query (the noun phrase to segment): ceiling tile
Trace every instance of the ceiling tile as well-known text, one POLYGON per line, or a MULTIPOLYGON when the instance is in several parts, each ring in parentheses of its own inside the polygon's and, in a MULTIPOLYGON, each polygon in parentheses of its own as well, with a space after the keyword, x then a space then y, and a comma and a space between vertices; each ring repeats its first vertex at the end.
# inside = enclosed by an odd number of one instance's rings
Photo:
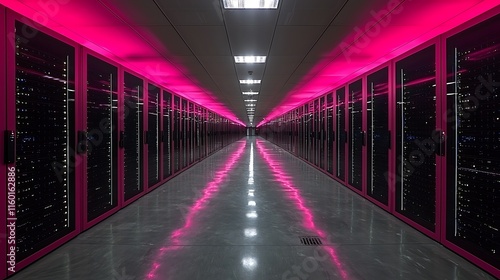
POLYGON ((177 26, 178 29, 182 37, 192 49, 196 56, 232 56, 230 51, 226 33, 224 26, 177 26))

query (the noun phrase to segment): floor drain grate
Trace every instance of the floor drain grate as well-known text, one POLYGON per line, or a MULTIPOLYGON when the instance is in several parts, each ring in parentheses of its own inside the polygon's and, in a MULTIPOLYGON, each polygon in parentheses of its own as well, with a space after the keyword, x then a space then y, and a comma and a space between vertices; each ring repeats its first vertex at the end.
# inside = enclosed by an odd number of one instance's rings
POLYGON ((300 240, 303 245, 311 246, 318 245, 322 245, 321 239, 319 237, 315 236, 302 236, 304 237, 300 237, 300 240))

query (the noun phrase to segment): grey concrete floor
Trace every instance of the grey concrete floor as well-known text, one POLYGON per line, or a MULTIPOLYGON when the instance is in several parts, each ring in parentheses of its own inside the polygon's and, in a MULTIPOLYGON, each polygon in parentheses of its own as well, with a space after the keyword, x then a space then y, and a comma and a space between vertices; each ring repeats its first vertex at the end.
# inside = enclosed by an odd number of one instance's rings
POLYGON ((259 138, 246 138, 227 147, 166 183, 152 192, 15 275, 9 279, 112 279, 121 280, 144 279, 170 279, 177 280, 212 279, 223 280, 252 279, 314 280, 319 279, 493 279, 488 274, 349 190, 325 175, 272 144, 259 138), (304 246, 299 238, 304 236, 318 237, 323 245, 304 246))

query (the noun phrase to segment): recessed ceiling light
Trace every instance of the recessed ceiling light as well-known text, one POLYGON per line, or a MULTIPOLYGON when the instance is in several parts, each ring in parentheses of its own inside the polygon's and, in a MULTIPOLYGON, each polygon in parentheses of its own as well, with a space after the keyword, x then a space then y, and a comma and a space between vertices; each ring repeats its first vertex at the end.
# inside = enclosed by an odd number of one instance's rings
POLYGON ((248 79, 250 80, 240 80, 240 83, 243 84, 260 84, 261 82, 261 80, 252 80, 248 79))
POLYGON ((241 94, 246 95, 258 95, 259 93, 260 92, 255 92, 249 91, 251 92, 244 92, 241 94))
POLYGON ((238 63, 265 63, 266 61, 266 56, 235 56, 235 62, 238 63))
POLYGON ((243 101, 247 102, 257 102, 257 100, 253 99, 248 99, 243 101))
POLYGON ((279 0, 223 0, 224 8, 227 9, 277 9, 278 4, 279 0))

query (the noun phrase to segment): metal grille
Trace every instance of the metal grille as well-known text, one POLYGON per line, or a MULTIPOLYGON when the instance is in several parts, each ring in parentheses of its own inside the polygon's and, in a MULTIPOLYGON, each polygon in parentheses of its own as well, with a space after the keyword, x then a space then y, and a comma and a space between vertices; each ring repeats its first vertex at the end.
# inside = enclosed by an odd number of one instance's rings
POLYGON ((315 236, 302 236, 304 237, 300 237, 301 244, 308 246, 321 245, 322 245, 322 243, 319 237, 315 236))

